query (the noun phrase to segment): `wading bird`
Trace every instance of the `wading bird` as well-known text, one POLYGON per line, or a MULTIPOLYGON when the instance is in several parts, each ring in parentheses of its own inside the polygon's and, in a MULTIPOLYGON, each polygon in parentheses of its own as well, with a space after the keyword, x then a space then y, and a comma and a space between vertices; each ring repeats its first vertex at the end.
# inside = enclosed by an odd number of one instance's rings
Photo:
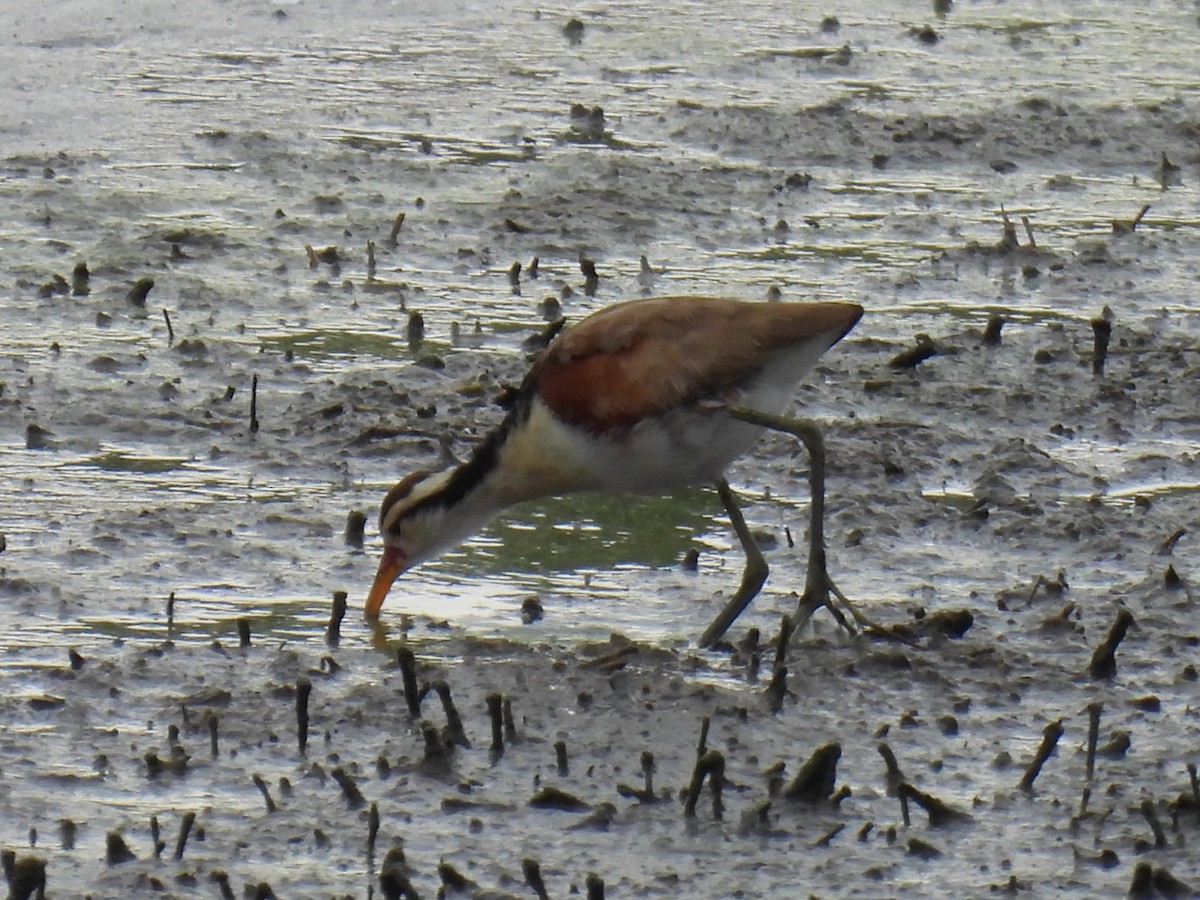
POLYGON ((764 303, 705 297, 669 297, 619 303, 600 310, 558 335, 533 363, 504 421, 482 441, 468 461, 440 472, 416 471, 398 482, 383 499, 379 518, 384 553, 365 605, 366 618, 376 620, 391 585, 400 574, 482 528, 498 512, 518 502, 581 490, 664 493, 686 485, 714 483, 746 554, 748 562, 739 589, 699 640, 704 647, 719 640, 761 588, 769 570, 723 474, 730 462, 750 448, 766 427, 791 432, 805 443, 811 457, 812 520, 808 577, 802 604, 827 606, 845 623, 830 601, 831 592, 846 605, 862 625, 872 624, 850 606, 827 575, 823 532, 824 447, 814 423, 780 417, 801 378, 822 354, 851 330, 863 313, 860 305, 842 302, 764 303))

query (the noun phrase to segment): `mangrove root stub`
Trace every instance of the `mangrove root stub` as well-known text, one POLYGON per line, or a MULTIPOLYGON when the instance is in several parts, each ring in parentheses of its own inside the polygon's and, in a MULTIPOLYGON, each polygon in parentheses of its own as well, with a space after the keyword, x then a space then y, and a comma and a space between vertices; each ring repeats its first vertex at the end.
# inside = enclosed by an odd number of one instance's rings
POLYGON ((538 900, 549 900, 549 896, 546 890, 539 863, 535 860, 527 857, 522 860, 522 870, 526 883, 534 892, 538 900))
POLYGON ((1005 322, 1002 317, 995 313, 989 315, 982 339, 983 346, 993 347, 1000 346, 1001 342, 1001 331, 1005 322))
POLYGON ((897 796, 898 788, 904 783, 905 779, 894 753, 887 743, 881 742, 877 749, 884 761, 886 767, 885 780, 885 788, 888 796, 897 796))
POLYGON ((45 860, 32 856, 17 857, 15 851, 6 849, 0 855, 0 861, 9 887, 8 898, 12 900, 28 900, 35 897, 41 900, 46 896, 46 864, 45 860))
POLYGON ((1125 636, 1129 628, 1134 622, 1134 618, 1128 609, 1120 608, 1115 620, 1105 640, 1098 646, 1093 655, 1089 668, 1089 673, 1092 678, 1099 679, 1107 679, 1112 678, 1116 675, 1117 669, 1115 657, 1115 651, 1125 636))
POLYGON ((973 818, 968 814, 956 809, 938 798, 917 789, 910 784, 906 782, 900 785, 897 790, 902 797, 910 799, 924 810, 928 816, 930 826, 936 828, 953 824, 971 822, 973 818))
POLYGON ((331 770, 331 776, 341 789, 350 809, 358 809, 366 805, 366 801, 352 777, 343 769, 339 767, 331 770))
POLYGON ((195 821, 196 815, 193 811, 184 814, 181 822, 173 858, 177 861, 182 860, 188 838, 195 821))
POLYGON ((1142 801, 1140 810, 1154 834, 1155 840, 1155 848, 1160 849, 1165 848, 1168 844, 1164 830, 1159 820, 1152 800, 1147 798, 1142 801))
POLYGON ((397 651, 397 662, 401 671, 404 694, 410 715, 414 718, 421 718, 421 694, 419 690, 416 675, 416 663, 415 656, 409 648, 402 646, 397 651))
POLYGON ((129 848, 122 835, 115 830, 107 832, 106 839, 106 862, 107 866, 114 866, 138 859, 129 848))
POLYGON ((1091 320, 1091 325, 1094 337, 1094 342, 1092 364, 1093 373, 1098 376, 1103 375, 1112 331, 1112 323, 1104 317, 1098 317, 1091 320))
POLYGON ((296 683, 296 707, 298 750, 303 755, 306 751, 309 726, 309 717, 308 704, 312 689, 312 684, 310 680, 302 677, 296 683))
POLYGON ((1098 701, 1088 705, 1089 721, 1089 726, 1086 756, 1086 779, 1090 782, 1094 775, 1095 761, 1099 730, 1100 720, 1104 704, 1098 701))
POLYGON ((827 800, 832 797, 836 781, 837 765, 841 755, 840 743, 832 742, 817 749, 796 775, 792 781, 783 791, 783 796, 790 800, 811 803, 827 800))
POLYGON ((269 787, 263 778, 257 774, 253 774, 253 782, 263 797, 268 814, 276 812, 276 806, 269 792, 269 787))
POLYGON ((146 277, 138 280, 127 294, 127 301, 136 306, 144 308, 146 304, 146 300, 149 293, 156 283, 153 278, 146 277))
POLYGON ((348 595, 346 591, 333 591, 331 613, 326 633, 327 646, 334 647, 338 646, 340 639, 340 627, 347 610, 348 595))
POLYGON ((443 735, 448 742, 469 749, 471 745, 466 735, 461 717, 453 701, 448 683, 443 680, 437 680, 429 686, 437 693, 442 703, 446 720, 446 724, 443 735))
POLYGON ((360 510, 353 510, 348 513, 344 536, 345 545, 358 549, 362 549, 364 544, 364 535, 367 518, 366 514, 360 510))
POLYGON ((501 694, 494 692, 487 695, 486 702, 491 723, 492 739, 490 751, 493 761, 497 760, 504 754, 503 699, 501 694))
POLYGON ((709 779, 713 795, 714 818, 720 819, 724 813, 721 799, 724 779, 725 760, 722 754, 715 750, 706 750, 696 762, 692 778, 688 790, 685 805, 685 817, 694 818, 696 807, 705 779, 709 779))
POLYGON ((1031 791, 1034 783, 1045 763, 1053 753, 1064 731, 1061 720, 1048 724, 1044 729, 1042 742, 1034 758, 1027 768, 1019 784, 1020 789, 1027 792, 1031 791))
POLYGON ((585 881, 587 893, 587 900, 604 900, 605 894, 605 882, 598 874, 591 872, 586 877, 585 881))
POLYGON ((258 374, 253 374, 252 378, 250 411, 250 420, 249 429, 251 434, 255 434, 259 429, 260 424, 257 414, 257 398, 258 378, 258 374))

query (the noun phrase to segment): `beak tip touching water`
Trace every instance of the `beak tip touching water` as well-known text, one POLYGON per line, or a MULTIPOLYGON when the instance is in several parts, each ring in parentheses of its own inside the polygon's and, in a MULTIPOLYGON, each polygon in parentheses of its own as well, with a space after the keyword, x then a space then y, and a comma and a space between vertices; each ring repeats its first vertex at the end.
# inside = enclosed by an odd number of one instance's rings
POLYGON ((373 583, 364 606, 364 614, 367 619, 374 620, 379 617, 380 611, 392 584, 402 570, 403 556, 398 549, 386 546, 373 583))

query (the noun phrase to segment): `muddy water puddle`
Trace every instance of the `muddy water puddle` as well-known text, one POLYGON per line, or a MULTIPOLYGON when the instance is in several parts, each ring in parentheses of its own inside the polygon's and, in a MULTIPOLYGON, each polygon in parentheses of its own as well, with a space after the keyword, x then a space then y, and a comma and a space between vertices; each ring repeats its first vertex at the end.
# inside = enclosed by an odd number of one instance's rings
MULTIPOLYGON (((434 895, 446 861, 494 896, 529 896, 521 861, 539 860, 551 896, 586 891, 593 872, 614 896, 1120 895, 1141 863, 1199 886, 1187 771, 1197 747, 1194 530, 1200 517, 1197 278, 1196 11, 1186 3, 956 3, 948 14, 892 2, 799 11, 794 4, 549 5, 208 4, 184 18, 167 2, 131 13, 104 0, 0 13, 8 80, 0 88, 0 274, 0 530, 1 842, 47 863, 52 896, 210 896, 267 881, 279 896, 369 896, 391 844, 402 839, 413 889, 434 895), (348 513, 373 510, 397 475, 469 449, 502 416, 492 399, 521 376, 553 295, 570 322, 621 298, 692 291, 761 299, 775 286, 785 300, 856 299, 868 313, 798 392, 798 406, 823 424, 830 453, 828 534, 834 578, 874 618, 918 629, 915 646, 847 638, 820 615, 795 649, 779 711, 766 696, 772 657, 695 653, 694 640, 738 581, 741 559, 709 490, 660 499, 574 497, 514 510, 487 531, 398 583, 380 636, 356 616, 379 549, 372 521, 362 551, 342 540, 348 513), (419 681, 449 685, 471 740, 440 770, 407 707, 393 651, 403 638, 417 652, 419 681), (839 800, 794 801, 772 791, 772 765, 784 762, 784 784, 827 741, 840 742, 839 800), (689 820, 682 805, 704 716, 729 778, 719 819, 706 792, 689 820), (888 794, 878 742, 888 742, 911 784, 972 818, 942 828, 888 794), (1112 677, 1091 677, 1090 661, 1123 607, 1134 615, 1112 677), (517 741, 489 753, 488 693, 512 700, 517 741), (1017 787, 1048 726, 1062 719, 1063 735, 1031 792, 1017 787), (961 639, 919 632, 921 620, 963 609, 975 618, 961 639), (1096 771, 1083 812, 1089 704, 1103 703, 1096 771), (569 790, 587 806, 571 812, 528 806, 546 784, 569 790), (1107 306, 1114 330, 1103 374, 1094 374, 1093 325, 1107 306), (351 610, 336 648, 324 639, 333 592, 347 591, 351 610), (938 352, 913 370, 888 365, 922 333, 938 352), (297 684, 313 682, 307 748, 297 745, 297 684), (641 783, 643 752, 655 756, 655 803, 617 790, 641 783), (121 832, 137 860, 106 865, 108 832, 121 832), (601 279, 587 296, 579 256, 595 259, 601 279), (1005 320, 1000 346, 981 345, 991 314, 1005 320), (374 856, 366 854, 371 804, 381 816, 374 856), (177 832, 183 812, 197 818, 176 861, 177 832), (143 307, 128 298, 145 277, 155 281, 143 307), (527 625, 521 609, 533 596, 544 614, 527 625), (250 388, 256 375, 258 430, 250 430, 250 388), (581 660, 629 652, 597 670, 581 660)), ((773 565, 770 582, 733 635, 757 626, 768 642, 805 581, 806 459, 785 440, 769 437, 730 474, 773 565)), ((434 693, 422 713, 439 730, 448 720, 434 693)))

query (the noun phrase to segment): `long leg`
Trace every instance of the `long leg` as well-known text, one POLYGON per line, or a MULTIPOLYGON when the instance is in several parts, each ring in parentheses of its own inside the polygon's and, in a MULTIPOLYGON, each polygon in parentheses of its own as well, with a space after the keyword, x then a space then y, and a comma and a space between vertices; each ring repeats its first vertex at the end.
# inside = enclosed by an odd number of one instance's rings
MULTIPOLYGON (((824 531, 826 455, 823 438, 817 425, 813 421, 768 414, 739 406, 729 411, 731 416, 742 421, 791 434, 804 444, 810 456, 811 519, 809 538, 809 556, 805 590, 799 602, 801 625, 818 607, 825 606, 845 628, 853 630, 832 601, 836 598, 862 629, 881 635, 892 636, 890 632, 860 612, 837 587, 828 574, 824 531)), ((708 646, 722 635, 745 608, 761 586, 761 581, 747 597, 741 588, 702 637, 701 646, 708 646)), ((739 531, 744 547, 748 539, 739 531)), ((742 589, 747 585, 744 577, 742 589)))
POLYGON ((727 481, 723 478, 716 483, 717 491, 730 519, 734 532, 738 537, 746 556, 746 564, 741 583, 736 593, 700 637, 700 647, 712 647, 726 632, 759 592, 768 575, 769 568, 757 542, 749 530, 735 496, 727 481))

